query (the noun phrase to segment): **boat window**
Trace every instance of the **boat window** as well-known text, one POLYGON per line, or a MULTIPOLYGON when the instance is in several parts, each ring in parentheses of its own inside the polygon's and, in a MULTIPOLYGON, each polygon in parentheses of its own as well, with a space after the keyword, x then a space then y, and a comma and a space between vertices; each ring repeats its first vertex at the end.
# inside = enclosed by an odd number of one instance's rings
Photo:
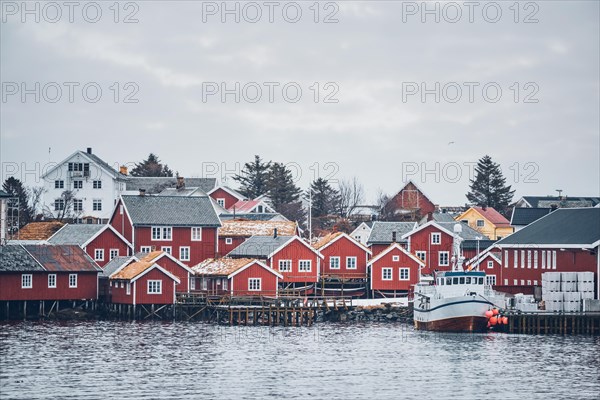
POLYGON ((471 277, 466 277, 466 284, 471 284, 471 277))
POLYGON ((453 284, 458 284, 458 278, 456 277, 454 278, 453 279, 453 284))
POLYGON ((449 277, 447 277, 446 280, 446 285, 451 285, 452 283, 452 279, 449 277))
POLYGON ((444 279, 440 278, 438 280, 440 285, 444 285, 444 279))
POLYGON ((458 278, 460 279, 460 284, 464 284, 465 282, 465 278, 463 277, 458 278))
POLYGON ((483 285, 484 281, 484 279, 485 278, 481 277, 479 279, 479 284, 483 285))

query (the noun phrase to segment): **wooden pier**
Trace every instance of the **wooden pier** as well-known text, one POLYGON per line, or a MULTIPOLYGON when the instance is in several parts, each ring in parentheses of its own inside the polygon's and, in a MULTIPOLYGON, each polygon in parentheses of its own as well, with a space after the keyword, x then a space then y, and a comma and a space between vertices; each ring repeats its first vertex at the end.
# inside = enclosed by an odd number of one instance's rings
POLYGON ((565 335, 569 334, 594 335, 592 336, 600 335, 600 312, 591 312, 585 313, 577 312, 571 313, 533 312, 523 312, 513 313, 503 314, 508 317, 508 324, 497 327, 496 330, 518 334, 558 334, 565 335))

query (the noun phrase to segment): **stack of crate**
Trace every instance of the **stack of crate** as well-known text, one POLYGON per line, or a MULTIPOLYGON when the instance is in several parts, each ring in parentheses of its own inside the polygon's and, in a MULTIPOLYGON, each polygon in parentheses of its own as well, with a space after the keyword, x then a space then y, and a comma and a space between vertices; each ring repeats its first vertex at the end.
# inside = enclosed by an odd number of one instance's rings
POLYGON ((542 297, 546 305, 546 310, 551 311, 578 312, 582 311, 582 304, 584 300, 594 298, 594 272, 547 272, 542 274, 542 297))
POLYGON ((561 288, 561 272, 546 272, 542 274, 542 297, 547 311, 563 311, 563 301, 564 297, 561 288))

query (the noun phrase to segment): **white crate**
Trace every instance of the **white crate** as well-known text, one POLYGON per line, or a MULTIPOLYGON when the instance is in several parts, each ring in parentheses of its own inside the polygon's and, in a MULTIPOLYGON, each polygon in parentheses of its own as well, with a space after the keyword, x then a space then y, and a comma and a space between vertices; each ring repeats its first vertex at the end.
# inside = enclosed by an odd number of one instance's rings
POLYGON ((589 282, 593 283, 594 281, 594 273, 592 272, 577 272, 578 282, 589 282))
POLYGON ((562 293, 563 292, 576 292, 577 290, 577 281, 561 281, 560 285, 562 293))
POLYGON ((583 300, 590 299, 594 299, 594 291, 584 291, 580 292, 582 301, 583 300))

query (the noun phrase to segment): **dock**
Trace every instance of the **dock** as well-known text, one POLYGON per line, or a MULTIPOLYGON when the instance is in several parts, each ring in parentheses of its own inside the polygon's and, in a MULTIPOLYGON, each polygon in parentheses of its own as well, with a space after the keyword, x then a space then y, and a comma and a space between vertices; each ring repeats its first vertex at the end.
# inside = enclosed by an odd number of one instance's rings
POLYGON ((514 334, 532 334, 541 335, 545 334, 574 335, 585 335, 600 336, 600 312, 516 312, 513 311, 502 314, 508 317, 508 324, 496 327, 496 330, 514 334))

